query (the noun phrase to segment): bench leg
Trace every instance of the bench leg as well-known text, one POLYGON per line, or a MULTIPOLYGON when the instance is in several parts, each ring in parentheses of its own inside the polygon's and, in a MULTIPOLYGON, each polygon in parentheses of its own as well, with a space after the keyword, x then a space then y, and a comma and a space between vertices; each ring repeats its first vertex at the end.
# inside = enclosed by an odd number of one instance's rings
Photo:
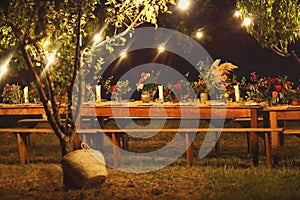
POLYGON ((219 143, 220 139, 219 136, 218 138, 219 133, 214 133, 215 137, 215 142, 216 140, 215 146, 215 150, 216 154, 219 154, 220 150, 220 141, 219 143))
POLYGON ((125 132, 122 137, 122 147, 124 150, 128 150, 128 136, 125 132))
POLYGON ((29 140, 28 143, 29 147, 34 148, 36 145, 36 133, 31 133, 30 135, 29 133, 28 140, 29 140))
POLYGON ((253 164, 254 166, 258 166, 259 161, 258 154, 258 135, 256 133, 252 132, 249 133, 250 144, 250 148, 253 160, 253 164))
POLYGON ((265 145, 266 161, 266 163, 267 167, 271 167, 272 163, 271 152, 270 137, 270 134, 269 133, 265 133, 264 135, 265 137, 264 139, 265 145))
POLYGON ((18 133, 16 134, 17 138, 18 145, 19 151, 20 161, 22 165, 28 164, 30 162, 29 159, 28 140, 27 142, 28 136, 28 134, 20 134, 18 133))
POLYGON ((187 164, 188 166, 192 166, 193 164, 193 145, 191 140, 190 135, 189 133, 185 133, 186 143, 186 154, 187 164))
POLYGON ((280 159, 284 159, 285 152, 284 141, 284 135, 283 134, 279 134, 279 140, 280 148, 279 146, 280 152, 280 159))
POLYGON ((114 133, 112 133, 112 137, 113 149, 114 165, 115 168, 118 168, 119 167, 120 151, 120 139, 118 134, 114 133))

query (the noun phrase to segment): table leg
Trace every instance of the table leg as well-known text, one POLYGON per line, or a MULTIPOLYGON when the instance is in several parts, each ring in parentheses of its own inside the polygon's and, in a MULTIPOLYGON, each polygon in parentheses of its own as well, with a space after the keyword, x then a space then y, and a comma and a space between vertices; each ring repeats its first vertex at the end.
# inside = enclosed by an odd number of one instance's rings
MULTIPOLYGON (((250 132, 249 134, 250 148, 253 159, 253 165, 256 166, 257 166, 259 162, 258 149, 258 135, 254 132, 250 132)), ((251 127, 253 128, 257 128, 258 124, 258 117, 257 110, 255 109, 251 109, 251 127)))
MULTIPOLYGON (((278 150, 279 152, 278 145, 278 141, 279 133, 277 132, 271 132, 271 155, 273 159, 273 163, 274 165, 278 165, 278 150)), ((271 111, 269 112, 270 120, 270 127, 273 128, 277 128, 278 126, 276 112, 271 111)))
POLYGON ((192 166, 193 164, 193 146, 191 138, 189 133, 185 133, 186 143, 186 154, 187 164, 188 166, 192 166))

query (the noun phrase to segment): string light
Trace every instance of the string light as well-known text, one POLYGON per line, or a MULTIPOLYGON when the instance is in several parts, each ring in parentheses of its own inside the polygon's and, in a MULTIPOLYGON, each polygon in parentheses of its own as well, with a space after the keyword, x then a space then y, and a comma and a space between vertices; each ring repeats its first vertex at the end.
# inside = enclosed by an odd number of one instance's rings
POLYGON ((197 39, 199 39, 203 38, 204 34, 202 30, 203 29, 198 29, 195 36, 196 36, 197 39))
POLYGON ((122 59, 127 57, 127 51, 126 50, 122 50, 120 53, 121 60, 122 59))
POLYGON ((12 52, 9 56, 8 54, 8 58, 7 56, 1 64, 0 62, 0 78, 7 72, 8 68, 8 66, 13 56, 13 54, 12 52))
POLYGON ((158 48, 158 52, 161 53, 165 51, 165 46, 162 44, 160 44, 158 48))
POLYGON ((7 61, 1 66, 0 71, 0 78, 6 73, 8 64, 9 64, 9 61, 7 61))
POLYGON ((95 43, 97 43, 101 41, 102 37, 101 38, 101 33, 97 34, 96 34, 93 39, 95 43))
POLYGON ((55 50, 52 54, 51 53, 47 59, 47 63, 45 69, 48 69, 53 62, 55 61, 56 52, 55 50))
POLYGON ((237 18, 241 16, 241 13, 237 10, 236 12, 235 10, 234 17, 238 17, 237 18))
POLYGON ((190 1, 188 0, 180 0, 178 3, 178 8, 182 10, 187 10, 190 5, 190 1))
POLYGON ((244 26, 248 26, 252 23, 252 19, 250 17, 246 17, 243 21, 242 25, 244 26))

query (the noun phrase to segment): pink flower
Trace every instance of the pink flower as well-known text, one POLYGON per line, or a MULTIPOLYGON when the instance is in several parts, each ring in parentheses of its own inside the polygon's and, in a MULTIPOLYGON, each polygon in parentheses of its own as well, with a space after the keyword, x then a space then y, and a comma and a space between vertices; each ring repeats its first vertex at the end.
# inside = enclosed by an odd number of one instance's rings
POLYGON ((174 87, 176 88, 174 89, 181 90, 182 87, 181 84, 177 83, 177 85, 176 83, 174 87))

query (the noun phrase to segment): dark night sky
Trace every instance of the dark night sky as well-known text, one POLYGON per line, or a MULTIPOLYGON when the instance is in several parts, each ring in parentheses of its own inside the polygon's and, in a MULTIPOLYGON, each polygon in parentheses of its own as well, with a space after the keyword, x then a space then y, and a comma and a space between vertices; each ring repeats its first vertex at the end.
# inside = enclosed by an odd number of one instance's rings
MULTIPOLYGON (((159 24, 160 26, 177 30, 180 23, 179 21, 185 21, 183 27, 182 25, 179 29, 186 33, 199 28, 204 27, 204 29, 206 36, 200 43, 214 59, 220 58, 224 62, 230 62, 240 67, 235 71, 239 79, 243 76, 248 77, 252 71, 256 71, 259 76, 277 76, 285 74, 296 83, 300 77, 300 65, 292 57, 284 58, 276 54, 269 49, 262 48, 253 37, 251 37, 241 25, 241 20, 233 17, 233 14, 235 10, 235 1, 229 0, 212 0, 212 4, 208 5, 205 9, 201 11, 201 6, 205 1, 201 0, 192 6, 195 6, 185 13, 178 13, 178 10, 173 10, 173 14, 169 16, 164 16, 160 17, 159 24)), ((129 58, 123 61, 120 66, 114 64, 111 73, 126 71, 127 70, 134 66, 153 61, 150 54, 148 54, 150 58, 134 53, 133 58, 129 58)), ((175 65, 175 68, 179 69, 183 65, 178 64, 178 59, 174 59, 171 55, 157 60, 158 63, 162 63, 168 65, 175 65)), ((297 53, 297 48, 300 54, 299 42, 294 47, 297 53)))

